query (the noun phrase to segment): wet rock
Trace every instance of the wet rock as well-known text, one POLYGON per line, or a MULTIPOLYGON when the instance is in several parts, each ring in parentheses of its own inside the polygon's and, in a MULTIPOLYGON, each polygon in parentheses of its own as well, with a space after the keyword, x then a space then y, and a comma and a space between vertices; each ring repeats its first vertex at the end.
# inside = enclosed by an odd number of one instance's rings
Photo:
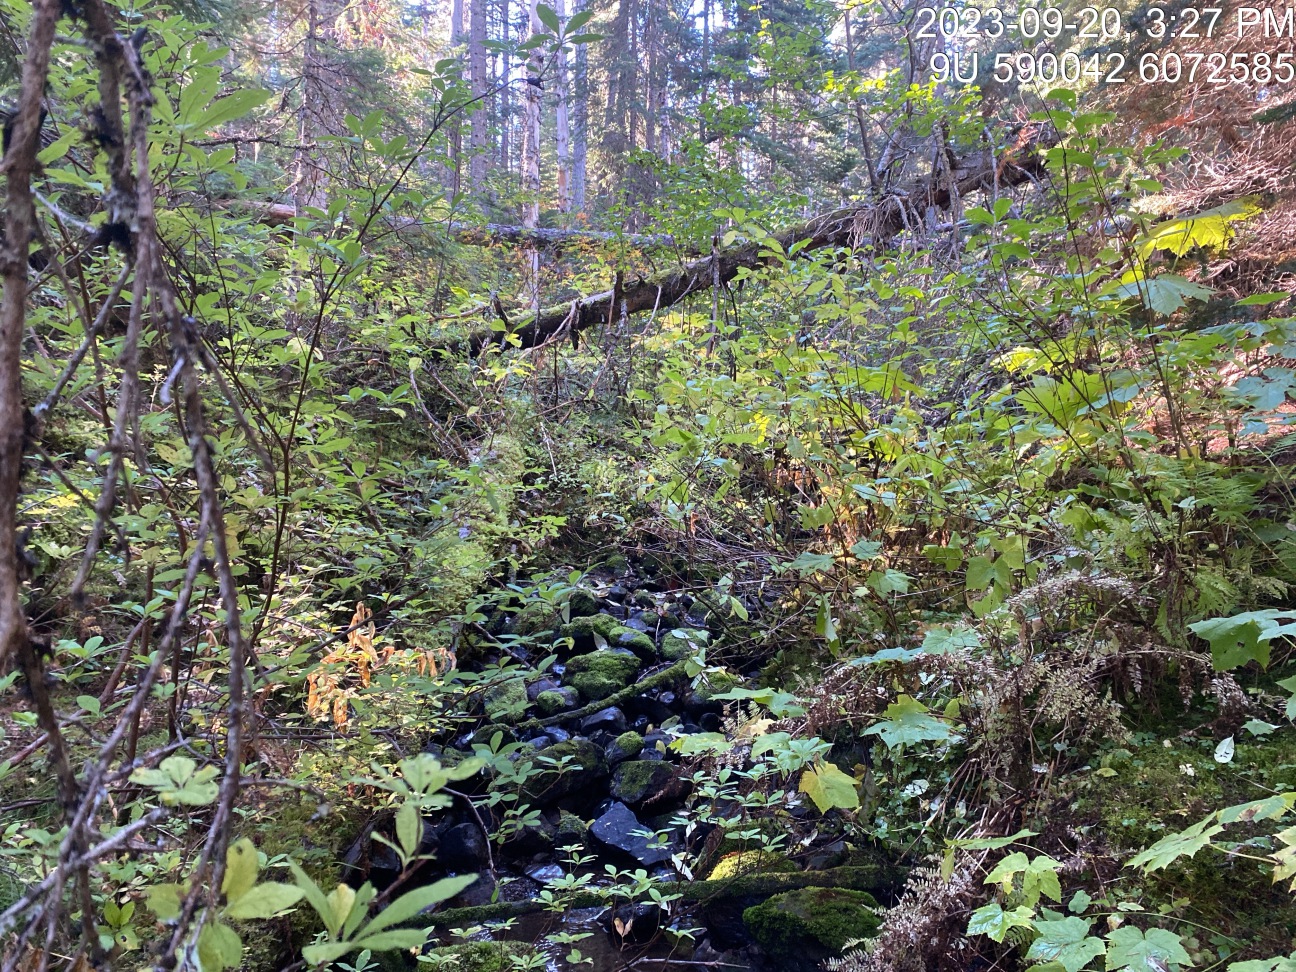
POLYGON ((601 605, 601 610, 609 616, 614 618, 620 621, 624 621, 628 617, 628 612, 624 605, 610 601, 604 601, 601 605))
POLYGON ((732 673, 721 671, 706 673, 695 689, 688 697, 685 703, 685 711, 696 718, 704 712, 714 712, 718 713, 722 711, 722 702, 715 699, 715 696, 724 694, 741 685, 741 679, 732 673))
POLYGON ((556 726, 552 726, 545 729, 545 734, 552 739, 555 744, 567 741, 571 738, 571 733, 563 729, 556 726))
POLYGON ((641 666, 640 660, 631 652, 619 650, 601 650, 572 658, 567 665, 567 679, 571 686, 578 690, 582 698, 593 701, 605 698, 628 686, 641 666))
POLYGON ((636 715, 646 718, 652 724, 660 725, 676 714, 676 695, 672 691, 659 689, 635 697, 626 701, 627 708, 636 715))
POLYGON ((625 621, 625 627, 647 634, 655 628, 655 616, 651 625, 646 619, 646 615, 642 612, 636 612, 629 615, 625 621))
POLYGON ((677 778, 675 766, 662 761, 648 760, 632 760, 621 764, 615 771, 609 793, 612 797, 635 809, 646 804, 660 802, 677 778))
POLYGON ((672 737, 659 730, 644 735, 644 747, 640 755, 640 760, 651 759, 666 759, 669 752, 669 747, 672 737))
POLYGON ((661 910, 656 904, 649 902, 638 902, 619 906, 603 917, 603 924, 614 941, 620 944, 644 944, 655 938, 664 924, 664 916, 661 910))
POLYGON ((589 735, 599 731, 607 732, 618 735, 626 730, 626 717, 620 708, 611 707, 594 713, 582 720, 580 727, 582 733, 589 735))
POLYGON ((631 600, 634 605, 643 609, 655 609, 657 603, 653 593, 646 589, 642 589, 634 593, 631 600))
POLYGON ((578 790, 589 788, 608 775, 608 766, 602 750, 587 739, 576 737, 541 750, 536 757, 540 765, 552 764, 533 775, 525 784, 524 793, 527 799, 539 803, 552 803, 578 790))
POLYGON ((637 731, 628 731, 621 734, 604 748, 609 767, 614 768, 627 760, 636 758, 643 749, 644 742, 643 738, 637 731))
POLYGON ((839 955, 849 941, 872 937, 880 925, 876 900, 866 892, 829 888, 803 888, 774 896, 762 904, 747 908, 742 915, 744 923, 761 948, 780 968, 795 972, 815 972, 827 958, 839 955))
POLYGON ((561 688, 560 683, 552 678, 542 678, 527 685, 527 696, 530 702, 535 702, 541 693, 549 691, 555 691, 561 688))
POLYGON ((806 860, 806 867, 810 870, 822 870, 838 866, 845 863, 848 857, 848 852, 845 842, 840 839, 836 839, 816 849, 806 860))
POLYGON ((526 874, 534 880, 543 884, 560 880, 564 877, 566 872, 561 866, 554 864, 547 864, 526 870, 526 874))
POLYGON ((699 716, 698 721, 699 728, 704 732, 717 732, 721 730, 722 722, 720 715, 714 712, 704 712, 699 716))
POLYGON ((575 688, 563 687, 558 689, 545 691, 539 694, 536 699, 536 705, 544 715, 554 715, 560 712, 575 708, 580 704, 579 694, 575 688))
POLYGON ((627 587, 623 584, 619 582, 615 582, 606 589, 605 596, 611 600, 620 603, 624 603, 630 593, 627 587))
POLYGON ((474 871, 488 860, 488 849, 480 828, 474 823, 462 823, 448 829, 441 837, 437 858, 442 867, 455 871, 474 871))
POLYGON ((669 846, 660 846, 642 833, 646 828, 624 803, 614 802, 611 807, 598 817, 590 827, 590 834, 604 846, 620 851, 646 866, 667 861, 671 858, 673 848, 669 846))
POLYGON ((629 627, 622 627, 617 629, 609 643, 614 647, 625 648, 632 652, 643 662, 649 663, 657 661, 657 650, 656 645, 652 637, 629 627))

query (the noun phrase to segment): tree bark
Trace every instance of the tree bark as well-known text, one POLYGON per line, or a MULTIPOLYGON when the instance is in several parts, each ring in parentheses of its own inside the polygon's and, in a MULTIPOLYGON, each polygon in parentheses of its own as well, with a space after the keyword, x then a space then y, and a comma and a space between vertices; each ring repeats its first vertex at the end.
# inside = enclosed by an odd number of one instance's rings
MULTIPOLYGON (((1038 150, 1056 141, 1053 130, 1032 124, 1018 130, 1008 146, 999 152, 987 149, 971 153, 951 166, 951 180, 944 171, 936 173, 874 203, 848 206, 820 216, 775 236, 784 253, 800 242, 799 255, 827 247, 866 248, 878 253, 907 227, 922 225, 927 211, 947 208, 955 197, 965 197, 974 192, 1014 186, 1045 175, 1046 169, 1038 150)), ((519 348, 530 348, 561 335, 577 333, 617 315, 670 307, 689 296, 733 280, 741 269, 755 269, 767 261, 768 246, 756 241, 721 249, 714 256, 696 260, 653 277, 623 284, 611 290, 545 308, 512 332, 519 348)), ((483 330, 464 338, 453 339, 437 346, 448 353, 467 351, 474 356, 493 343, 501 343, 503 336, 497 330, 483 330)))
MULTIPOLYGON (((573 90, 575 101, 575 126, 571 178, 571 208, 577 212, 583 212, 586 206, 588 142, 587 134, 589 109, 588 58, 587 44, 581 43, 576 48, 573 90)), ((584 11, 589 0, 574 0, 572 16, 584 11)))
POLYGON ((487 0, 470 0, 469 48, 468 53, 471 93, 476 102, 472 116, 469 146, 469 184, 472 192, 480 192, 484 184, 487 159, 488 132, 490 121, 489 106, 484 100, 488 86, 486 48, 487 0))
POLYGON ((0 307, 0 662, 6 667, 29 654, 28 633, 21 591, 22 578, 18 546, 17 515, 28 417, 22 394, 22 347, 25 334, 29 245, 35 231, 35 206, 30 184, 40 146, 43 95, 49 67, 50 54, 60 10, 59 0, 37 0, 23 66, 19 104, 11 119, 8 150, 3 159, 6 188, 4 235, 0 257, 0 272, 3 276, 3 303, 0 307))
MULTIPOLYGON (((555 114, 555 143, 557 162, 557 204, 559 212, 565 216, 571 211, 571 168, 567 50, 565 44, 557 51, 555 70, 556 103, 555 114)), ((566 25, 565 0, 555 0, 555 11, 561 24, 566 25)))
MULTIPOLYGON (((525 98, 525 120, 523 146, 523 164, 524 228, 530 230, 537 229, 540 209, 540 154, 543 60, 538 48, 531 50, 526 71, 525 98)), ((539 251, 533 240, 527 242, 528 264, 527 295, 533 310, 538 313, 540 305, 539 268, 539 251)), ((543 33, 543 27, 537 14, 538 0, 529 0, 530 37, 534 38, 543 33)))

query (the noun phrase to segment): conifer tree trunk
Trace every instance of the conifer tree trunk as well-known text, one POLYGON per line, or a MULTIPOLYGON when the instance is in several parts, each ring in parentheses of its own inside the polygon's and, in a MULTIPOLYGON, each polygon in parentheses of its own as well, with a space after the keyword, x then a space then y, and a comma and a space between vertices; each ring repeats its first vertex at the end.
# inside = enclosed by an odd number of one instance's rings
MULTIPOLYGON (((588 143, 587 133, 589 112, 588 53, 587 44, 581 43, 576 48, 573 91, 575 102, 575 120, 571 180, 571 206, 577 212, 583 212, 586 206, 588 143)), ((583 11, 588 0, 576 0, 573 7, 573 15, 583 11)))
MULTIPOLYGON (((525 208, 522 227, 533 230, 538 226, 540 205, 540 142, 542 95, 543 57, 539 48, 533 48, 528 58, 525 89, 525 113, 523 147, 522 182, 525 208)), ((529 276, 527 283, 529 300, 534 310, 539 310, 539 249, 532 244, 528 248, 529 276)), ((544 31, 537 12, 538 0, 529 0, 530 33, 533 38, 544 31)))
MULTIPOLYGON (((457 117, 451 122, 450 133, 451 155, 453 168, 452 175, 452 190, 456 193, 460 192, 462 187, 462 158, 463 154, 462 123, 461 119, 457 117)), ((452 0, 450 30, 450 43, 456 57, 464 39, 464 11, 463 0, 452 0)))
POLYGON ((487 160, 488 130, 490 115, 488 107, 482 100, 487 90, 487 64, 486 53, 487 13, 486 6, 489 0, 470 0, 469 57, 469 68, 471 92, 476 102, 471 124, 470 142, 469 183, 473 192, 479 192, 484 184, 487 160))
MULTIPOLYGON (((555 77, 556 98, 555 117, 555 145, 557 160, 557 203, 559 211, 565 216, 571 209, 571 151, 570 146, 568 69, 566 48, 562 46, 556 54, 555 77)), ((566 24, 565 0, 555 0, 555 11, 561 23, 566 24)))

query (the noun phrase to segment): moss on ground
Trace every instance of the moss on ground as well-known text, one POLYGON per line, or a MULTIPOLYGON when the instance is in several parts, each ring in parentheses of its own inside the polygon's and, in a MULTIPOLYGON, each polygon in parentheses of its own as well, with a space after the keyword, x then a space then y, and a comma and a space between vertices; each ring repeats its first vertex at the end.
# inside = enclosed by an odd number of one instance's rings
POLYGON ((840 953, 849 942, 870 937, 875 934, 880 924, 876 900, 866 892, 819 887, 799 889, 774 896, 764 903, 746 909, 743 914, 744 923, 765 952, 782 968, 790 970, 814 969, 826 958, 840 953))
POLYGON ((568 707, 568 698, 562 692, 554 690, 547 690, 537 694, 536 703, 539 709, 546 715, 551 715, 562 711, 568 707))
POLYGON ((596 634, 605 639, 610 641, 614 631, 623 626, 618 620, 610 615, 604 614, 594 614, 587 616, 577 617, 560 628, 560 634, 565 637, 578 638, 588 638, 596 634))
MULTIPOLYGON (((1269 793, 1296 790, 1296 732, 1279 730, 1270 736, 1237 744, 1231 761, 1221 764, 1214 759, 1215 740, 1156 742, 1135 749, 1112 751, 1082 786, 1074 809, 1090 819, 1116 859, 1122 861, 1166 836, 1191 825, 1222 808, 1261 798, 1269 793)), ((1192 857, 1150 874, 1128 872, 1146 904, 1172 906, 1188 920, 1229 936, 1265 955, 1290 951, 1290 942, 1296 938, 1296 912, 1289 892, 1272 882, 1272 869, 1267 863, 1205 847, 1192 857)), ((1226 848, 1248 840, 1261 839, 1279 829, 1271 823, 1230 826, 1215 842, 1226 848)), ((1240 853, 1260 857, 1255 848, 1239 847, 1240 853)))

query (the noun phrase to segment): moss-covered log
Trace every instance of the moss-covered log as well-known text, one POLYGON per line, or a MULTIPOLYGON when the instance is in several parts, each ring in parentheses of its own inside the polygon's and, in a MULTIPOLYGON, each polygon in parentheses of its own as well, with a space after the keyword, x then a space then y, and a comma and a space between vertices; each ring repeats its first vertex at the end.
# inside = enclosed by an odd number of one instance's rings
MULTIPOLYGON (((823 887, 888 894, 898 888, 908 873, 906 868, 897 865, 877 864, 862 866, 846 866, 819 871, 745 874, 726 879, 670 883, 657 886, 664 895, 679 894, 682 901, 692 904, 711 903, 727 899, 762 898, 807 887, 823 887)), ((547 910, 544 902, 535 899, 452 909, 420 917, 413 923, 423 927, 456 928, 519 917, 547 910)), ((582 892, 566 903, 568 908, 596 907, 607 902, 595 892, 582 892)))

